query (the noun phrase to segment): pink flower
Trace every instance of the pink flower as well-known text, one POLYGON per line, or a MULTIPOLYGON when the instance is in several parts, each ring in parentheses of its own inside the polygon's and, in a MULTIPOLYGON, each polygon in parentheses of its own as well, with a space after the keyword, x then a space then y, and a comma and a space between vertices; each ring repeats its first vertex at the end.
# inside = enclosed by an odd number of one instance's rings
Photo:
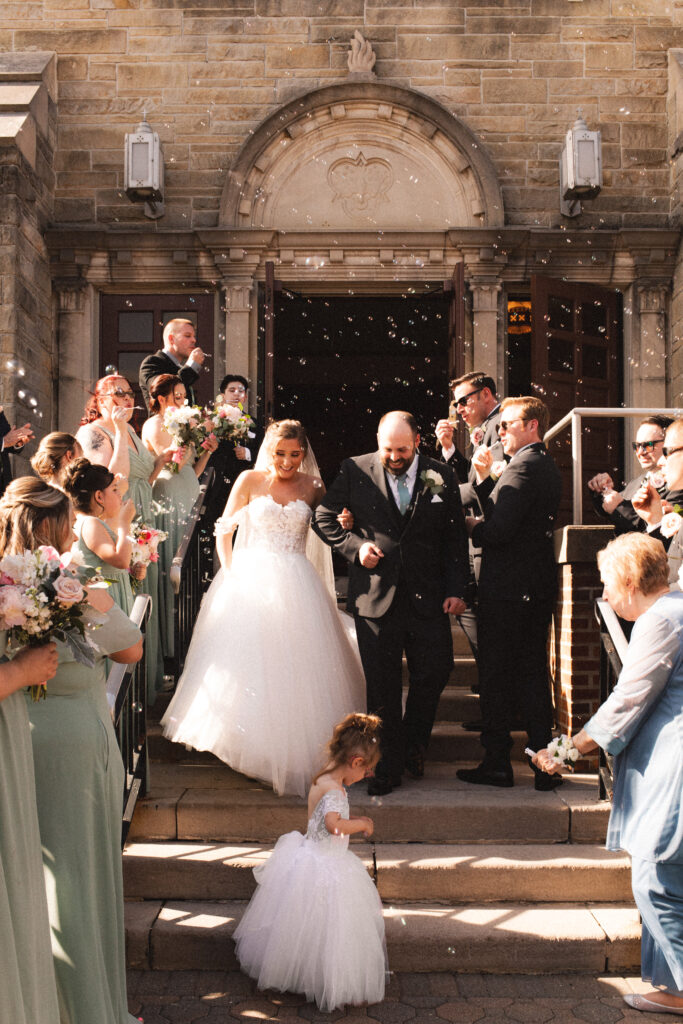
POLYGON ((158 552, 154 551, 153 550, 150 554, 150 561, 154 563, 158 562, 159 560, 159 556, 158 552))
POLYGON ((60 575, 54 582, 54 586, 57 599, 62 606, 69 607, 82 601, 85 597, 85 590, 77 579, 73 577, 65 576, 60 575))
POLYGON ((683 518, 678 512, 670 512, 663 516, 659 528, 662 536, 669 538, 674 536, 683 524, 683 518))
POLYGON ((179 448, 173 453, 171 461, 177 464, 182 463, 185 455, 185 448, 179 448))
POLYGON ((41 545, 38 549, 45 561, 60 561, 60 554, 54 547, 46 545, 41 545))
POLYGON ((8 585, 0 588, 0 622, 2 622, 4 628, 10 628, 14 626, 22 626, 26 621, 26 599, 20 588, 8 585))
POLYGON ((9 585, 14 584, 15 580, 4 572, 0 572, 0 585, 9 585))
POLYGON ((208 435, 208 437, 201 443, 201 447, 205 449, 205 450, 209 448, 212 442, 215 442, 216 440, 215 434, 213 432, 208 435))

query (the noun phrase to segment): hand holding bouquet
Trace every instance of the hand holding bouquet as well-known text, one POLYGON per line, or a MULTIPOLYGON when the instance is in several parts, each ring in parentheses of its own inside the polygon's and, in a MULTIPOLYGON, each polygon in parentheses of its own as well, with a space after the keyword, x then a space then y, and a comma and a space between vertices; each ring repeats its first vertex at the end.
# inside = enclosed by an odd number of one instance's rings
MULTIPOLYGON (((36 551, 4 556, 0 561, 0 629, 9 630, 8 649, 16 651, 26 647, 35 647, 57 639, 68 645, 76 661, 91 667, 95 664, 96 646, 86 634, 84 615, 88 601, 85 584, 96 576, 96 570, 82 565, 78 556, 70 552, 62 556, 52 547, 41 546, 36 551)), ((33 700, 45 697, 45 683, 31 687, 33 700)))
POLYGON ((134 592, 138 590, 142 581, 145 577, 147 566, 151 563, 155 563, 159 560, 158 548, 159 544, 167 539, 168 534, 164 532, 148 526, 143 521, 139 520, 132 523, 130 536, 133 543, 129 571, 131 575, 131 586, 134 592))
POLYGON ((237 443, 247 435, 252 422, 251 418, 243 409, 241 405, 233 406, 225 402, 222 395, 218 395, 213 403, 205 407, 204 414, 206 424, 218 441, 226 439, 237 443))
POLYGON ((176 450, 169 464, 172 472, 178 472, 187 457, 187 449, 192 447, 193 453, 204 447, 207 439, 211 434, 211 425, 207 423, 207 418, 200 407, 196 406, 185 405, 181 407, 169 406, 164 413, 164 427, 172 439, 172 447, 176 450))

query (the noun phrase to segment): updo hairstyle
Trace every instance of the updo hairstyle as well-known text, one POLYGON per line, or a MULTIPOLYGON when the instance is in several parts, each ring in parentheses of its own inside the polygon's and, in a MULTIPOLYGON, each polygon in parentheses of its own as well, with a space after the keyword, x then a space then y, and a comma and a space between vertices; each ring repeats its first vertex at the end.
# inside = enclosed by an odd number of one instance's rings
POLYGON ((94 496, 97 491, 102 491, 109 487, 116 477, 104 466, 92 463, 86 458, 78 458, 71 463, 65 468, 63 485, 66 492, 70 497, 76 511, 82 514, 92 514, 94 496))
POLYGON ((335 726, 332 737, 327 747, 327 761, 325 767, 312 779, 312 785, 324 774, 350 762, 353 757, 359 756, 363 758, 370 769, 374 768, 380 757, 379 739, 382 721, 377 715, 351 713, 335 726))
POLYGON ((71 531, 70 502, 65 493, 34 477, 21 477, 10 482, 0 500, 0 557, 9 554, 19 554, 27 550, 35 550, 42 545, 51 546, 61 552, 71 531))
POLYGON ((65 432, 52 432, 42 439, 36 452, 31 459, 31 465, 34 470, 44 481, 49 482, 53 479, 57 479, 62 482, 61 478, 64 468, 62 462, 70 451, 74 458, 82 455, 82 449, 80 444, 74 436, 65 432))
POLYGON ((178 375, 170 374, 161 374, 153 379, 149 387, 149 409, 151 414, 158 414, 162 411, 159 401, 159 397, 166 398, 173 393, 176 386, 184 384, 178 375))

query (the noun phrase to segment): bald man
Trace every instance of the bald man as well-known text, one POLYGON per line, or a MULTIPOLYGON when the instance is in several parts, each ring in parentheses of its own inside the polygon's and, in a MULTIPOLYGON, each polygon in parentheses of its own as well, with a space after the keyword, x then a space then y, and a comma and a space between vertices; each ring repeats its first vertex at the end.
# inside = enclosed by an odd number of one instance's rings
POLYGON ((379 421, 378 451, 344 461, 339 475, 316 510, 314 526, 319 535, 349 562, 348 610, 354 615, 361 658, 366 679, 368 711, 383 718, 381 760, 367 790, 372 795, 384 795, 400 784, 404 769, 416 779, 424 775, 424 759, 441 693, 449 677, 453 660, 450 615, 462 615, 469 574, 467 540, 457 475, 449 466, 420 454, 416 420, 409 412, 393 411, 379 421), (402 659, 405 652, 409 673, 409 691, 404 714, 402 708, 402 659), (336 518, 347 507, 355 517, 352 531, 344 530, 336 518))

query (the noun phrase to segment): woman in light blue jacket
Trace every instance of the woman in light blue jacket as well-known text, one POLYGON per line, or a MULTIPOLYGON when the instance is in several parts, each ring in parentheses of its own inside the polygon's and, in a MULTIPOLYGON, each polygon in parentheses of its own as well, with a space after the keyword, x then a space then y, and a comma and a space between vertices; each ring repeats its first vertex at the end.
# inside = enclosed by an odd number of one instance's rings
MULTIPOLYGON (((669 592, 667 555, 660 541, 645 535, 630 532, 615 539, 597 556, 606 600, 618 615, 635 623, 623 667, 614 691, 572 741, 581 755, 600 747, 614 755, 614 793, 606 845, 609 850, 626 850, 631 856, 633 894, 642 919, 641 976, 656 987, 644 995, 627 994, 624 1001, 642 1012, 683 1014, 683 775, 683 592, 669 592)), ((545 771, 553 772, 557 765, 544 749, 533 760, 545 771)))

